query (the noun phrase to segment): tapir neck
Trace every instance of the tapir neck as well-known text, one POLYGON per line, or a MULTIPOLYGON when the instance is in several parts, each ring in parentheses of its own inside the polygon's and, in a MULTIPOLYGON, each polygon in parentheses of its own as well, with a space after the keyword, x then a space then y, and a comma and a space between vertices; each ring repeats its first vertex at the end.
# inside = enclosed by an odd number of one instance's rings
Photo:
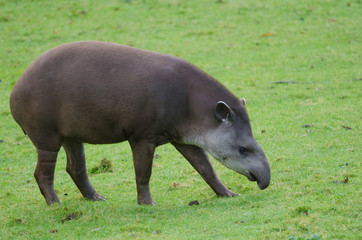
POLYGON ((198 69, 192 68, 189 72, 186 81, 189 95, 189 99, 187 109, 188 116, 181 124, 181 133, 180 135, 184 143, 198 146, 205 149, 206 145, 204 137, 210 129, 216 127, 219 123, 215 116, 215 108, 218 101, 223 101, 227 103, 232 107, 240 103, 237 97, 227 90, 225 87, 210 76, 198 69))

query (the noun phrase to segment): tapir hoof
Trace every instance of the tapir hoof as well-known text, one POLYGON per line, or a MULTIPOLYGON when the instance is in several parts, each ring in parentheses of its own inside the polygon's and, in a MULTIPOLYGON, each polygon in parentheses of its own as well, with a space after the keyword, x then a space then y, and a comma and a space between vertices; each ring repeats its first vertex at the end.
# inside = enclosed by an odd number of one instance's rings
POLYGON ((91 196, 89 197, 85 197, 88 199, 94 201, 104 201, 108 200, 106 198, 102 196, 97 193, 95 193, 91 196))
POLYGON ((60 202, 58 198, 55 199, 47 201, 49 200, 46 200, 48 206, 49 204, 49 206, 52 205, 58 204, 59 206, 60 202))
POLYGON ((216 194, 220 197, 232 197, 239 196, 239 194, 235 193, 230 190, 229 190, 225 191, 225 192, 221 194, 216 194))
POLYGON ((156 204, 153 200, 149 201, 145 200, 138 200, 138 204, 143 205, 149 205, 156 206, 156 204))

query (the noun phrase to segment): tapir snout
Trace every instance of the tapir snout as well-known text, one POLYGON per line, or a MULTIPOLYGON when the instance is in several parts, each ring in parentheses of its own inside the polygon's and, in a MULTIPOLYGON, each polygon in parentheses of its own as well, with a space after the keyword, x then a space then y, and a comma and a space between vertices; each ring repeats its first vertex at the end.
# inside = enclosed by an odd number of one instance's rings
POLYGON ((258 153, 259 157, 255 157, 239 158, 241 159, 227 161, 223 160, 218 160, 227 167, 247 177, 251 181, 256 181, 258 186, 261 190, 265 189, 269 186, 271 177, 271 171, 269 163, 262 150, 258 153), (233 164, 232 162, 237 162, 233 164))
POLYGON ((265 156, 261 159, 258 161, 261 162, 260 166, 252 168, 251 168, 246 176, 251 181, 256 181, 258 186, 261 190, 265 189, 269 186, 270 182, 271 175, 270 172, 270 166, 265 156))
POLYGON ((248 172, 250 174, 246 175, 250 181, 256 181, 258 185, 258 187, 262 190, 268 187, 270 183, 271 173, 271 171, 269 163, 266 157, 264 152, 260 146, 256 141, 257 140, 253 139, 254 150, 252 153, 252 159, 250 162, 250 168, 248 172))

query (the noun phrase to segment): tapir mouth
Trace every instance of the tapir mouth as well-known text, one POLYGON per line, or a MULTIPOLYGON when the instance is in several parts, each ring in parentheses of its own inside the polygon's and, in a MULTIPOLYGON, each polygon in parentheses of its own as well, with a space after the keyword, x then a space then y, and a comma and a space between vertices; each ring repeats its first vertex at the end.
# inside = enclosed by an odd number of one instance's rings
POLYGON ((249 172, 249 174, 247 176, 248 180, 251 181, 257 181, 257 179, 255 175, 251 172, 249 172))
POLYGON ((270 182, 270 180, 268 177, 267 179, 259 178, 251 172, 247 172, 249 173, 246 175, 249 181, 257 181, 257 182, 259 189, 263 190, 264 189, 268 187, 270 182))

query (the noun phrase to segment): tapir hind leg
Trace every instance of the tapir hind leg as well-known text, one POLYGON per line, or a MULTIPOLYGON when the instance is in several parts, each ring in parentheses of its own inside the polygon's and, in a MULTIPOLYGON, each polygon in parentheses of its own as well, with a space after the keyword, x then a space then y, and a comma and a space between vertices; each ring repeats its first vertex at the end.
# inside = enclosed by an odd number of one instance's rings
POLYGON ((45 199, 48 205, 58 202, 59 204, 59 200, 55 192, 53 183, 54 179, 54 172, 58 151, 52 151, 44 150, 37 148, 38 159, 36 168, 34 174, 34 176, 38 184, 39 188, 45 199))
POLYGON ((238 195, 227 188, 220 180, 216 174, 206 152, 200 148, 195 146, 176 143, 172 143, 175 147, 189 162, 198 172, 203 178, 206 182, 214 191, 218 196, 229 197, 238 195))
POLYGON ((67 163, 66 170, 71 177, 78 188, 84 197, 91 200, 95 201, 100 200, 107 200, 101 196, 97 193, 92 185, 89 180, 86 168, 86 163, 84 151, 84 147, 83 143, 75 142, 76 141, 65 140, 62 145, 65 150, 67 158, 67 163))

